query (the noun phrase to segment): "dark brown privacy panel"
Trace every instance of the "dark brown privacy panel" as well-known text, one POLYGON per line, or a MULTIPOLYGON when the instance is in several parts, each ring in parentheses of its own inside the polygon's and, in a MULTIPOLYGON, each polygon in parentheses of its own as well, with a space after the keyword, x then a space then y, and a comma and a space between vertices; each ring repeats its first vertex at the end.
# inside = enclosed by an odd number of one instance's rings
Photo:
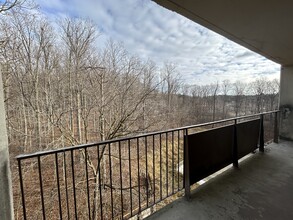
POLYGON ((259 138, 260 124, 260 119, 255 119, 257 120, 252 120, 250 121, 237 124, 237 141, 238 155, 238 159, 239 159, 257 149, 258 142, 259 138))
POLYGON ((223 127, 189 135, 184 137, 188 144, 189 165, 187 165, 189 169, 190 179, 190 184, 193 184, 215 172, 219 170, 232 163, 233 155, 234 125, 233 125, 223 127))
POLYGON ((235 131, 235 125, 230 125, 185 136, 185 143, 188 145, 187 150, 189 160, 189 164, 185 164, 189 170, 189 174, 190 184, 193 184, 219 170, 232 163, 233 163, 233 149, 236 149, 234 160, 236 161, 242 157, 254 151, 257 147, 259 138, 260 126, 260 119, 258 119, 236 124, 236 134, 235 131))

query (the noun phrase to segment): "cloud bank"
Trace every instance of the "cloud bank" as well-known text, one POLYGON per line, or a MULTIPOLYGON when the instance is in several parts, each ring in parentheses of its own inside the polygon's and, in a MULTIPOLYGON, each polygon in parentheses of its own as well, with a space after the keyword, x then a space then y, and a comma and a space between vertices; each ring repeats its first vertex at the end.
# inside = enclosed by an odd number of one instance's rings
POLYGON ((101 33, 100 42, 102 45, 109 37, 114 40, 123 42, 126 48, 130 53, 139 55, 143 59, 150 59, 156 62, 159 66, 163 65, 164 61, 168 61, 176 64, 184 80, 190 84, 206 84, 224 80, 249 82, 258 77, 279 78, 280 66, 269 60, 243 47, 238 45, 223 37, 173 12, 163 8, 150 0, 82 0, 36 0, 44 14, 53 19, 57 17, 68 16, 86 17, 94 21, 101 33))

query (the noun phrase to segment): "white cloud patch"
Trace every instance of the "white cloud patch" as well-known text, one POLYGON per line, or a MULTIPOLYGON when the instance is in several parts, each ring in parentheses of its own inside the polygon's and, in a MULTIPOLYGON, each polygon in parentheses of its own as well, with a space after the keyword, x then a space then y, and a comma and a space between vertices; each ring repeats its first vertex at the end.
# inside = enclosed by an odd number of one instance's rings
POLYGON ((264 58, 193 22, 175 13, 165 9, 150 0, 106 0, 108 1, 96 0, 36 0, 44 12, 51 17, 68 15, 85 17, 89 18, 95 22, 102 34, 101 42, 108 38, 123 42, 127 50, 145 59, 149 58, 153 60, 160 66, 167 60, 175 63, 182 74, 182 78, 188 83, 192 83, 205 84, 228 79, 232 82, 238 80, 245 82, 251 81, 258 77, 279 78, 279 72, 280 66, 264 58))

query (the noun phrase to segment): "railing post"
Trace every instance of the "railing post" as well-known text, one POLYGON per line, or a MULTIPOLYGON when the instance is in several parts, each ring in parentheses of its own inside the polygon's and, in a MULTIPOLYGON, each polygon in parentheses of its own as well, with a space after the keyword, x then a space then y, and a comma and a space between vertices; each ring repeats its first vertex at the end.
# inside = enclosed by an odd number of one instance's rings
POLYGON ((275 112, 274 128, 274 143, 279 143, 279 114, 280 116, 279 112, 275 112))
POLYGON ((190 200, 190 180, 189 163, 189 155, 188 138, 188 131, 186 128, 184 131, 184 180, 185 198, 188 200, 190 200))
POLYGON ((260 152, 264 152, 264 131, 263 118, 263 114, 261 114, 260 117, 260 130, 259 145, 259 150, 260 152))
POLYGON ((235 119, 234 124, 234 130, 233 145, 233 166, 236 168, 238 168, 238 151, 237 136, 237 119, 235 119))

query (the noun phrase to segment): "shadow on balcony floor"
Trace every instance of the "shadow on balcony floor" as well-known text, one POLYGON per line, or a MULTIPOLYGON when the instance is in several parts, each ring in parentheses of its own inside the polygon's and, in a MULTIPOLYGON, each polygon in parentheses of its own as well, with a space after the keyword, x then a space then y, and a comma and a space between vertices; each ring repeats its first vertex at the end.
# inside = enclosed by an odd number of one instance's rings
POLYGON ((293 142, 282 141, 278 144, 270 144, 266 149, 264 154, 258 152, 239 164, 239 170, 232 168, 223 173, 197 188, 192 194, 190 202, 184 198, 177 200, 146 219, 151 220, 156 220, 203 219, 293 219, 293 148, 293 142))

